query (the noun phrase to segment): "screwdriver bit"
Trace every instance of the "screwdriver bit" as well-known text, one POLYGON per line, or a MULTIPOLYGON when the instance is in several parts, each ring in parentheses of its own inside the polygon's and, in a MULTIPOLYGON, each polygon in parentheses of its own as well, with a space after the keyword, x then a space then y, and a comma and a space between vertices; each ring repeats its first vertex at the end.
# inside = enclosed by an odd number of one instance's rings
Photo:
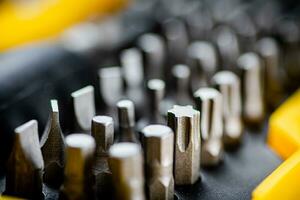
POLYGON ((238 38, 235 32, 230 28, 227 26, 221 25, 216 27, 213 31, 212 36, 213 34, 213 40, 215 43, 220 54, 221 65, 223 66, 225 70, 230 70, 234 71, 235 70, 234 66, 237 59, 240 53, 238 38))
POLYGON ((169 61, 170 66, 172 66, 179 63, 183 63, 185 61, 186 51, 189 42, 188 35, 185 25, 181 20, 173 18, 174 19, 169 19, 163 22, 163 27, 166 39, 167 45, 168 56, 171 58, 169 61))
POLYGON ((189 95, 190 87, 189 87, 191 72, 190 68, 186 65, 180 64, 176 65, 175 65, 172 70, 172 74, 175 79, 175 98, 176 104, 183 105, 190 104, 192 105, 193 103, 191 98, 189 95))
POLYGON ((73 101, 73 110, 75 119, 74 121, 75 125, 75 129, 79 131, 88 132, 91 130, 91 121, 92 119, 95 115, 95 108, 94 91, 94 87, 92 86, 87 86, 77 91, 76 91, 71 94, 73 101))
POLYGON ((194 94, 196 105, 201 114, 200 126, 202 143, 201 148, 201 165, 206 166, 214 166, 220 163, 223 159, 223 143, 222 139, 223 133, 222 108, 222 96, 220 92, 213 88, 199 88, 194 94))
POLYGON ((260 59, 257 54, 253 53, 254 52, 250 52, 241 55, 237 61, 237 66, 241 69, 242 85, 243 113, 243 117, 246 123, 248 123, 250 126, 257 127, 261 124, 264 119, 265 114, 264 109, 264 105, 262 75, 262 68, 260 59))
POLYGON ((95 199, 94 188, 94 181, 92 173, 92 169, 93 159, 95 151, 95 142, 93 137, 89 135, 85 134, 71 134, 66 137, 66 162, 64 174, 64 182, 61 188, 59 198, 66 200, 86 200, 95 199))
POLYGON ((278 45, 275 39, 266 37, 259 40, 256 44, 257 51, 263 59, 264 63, 265 70, 264 77, 264 91, 266 102, 269 108, 272 110, 278 106, 283 98, 283 83, 281 74, 283 74, 282 70, 280 70, 280 50, 278 45))
POLYGON ((149 109, 147 112, 147 116, 146 116, 139 120, 138 125, 137 124, 139 132, 140 131, 146 126, 150 124, 165 124, 166 121, 160 112, 161 104, 165 91, 165 82, 159 79, 152 79, 148 81, 147 85, 148 95, 148 99, 149 109))
POLYGON ((65 162, 65 146, 64 137, 60 127, 59 116, 59 110, 57 100, 50 100, 51 107, 51 111, 47 125, 41 139, 41 149, 44 161, 45 168, 44 172, 43 179, 46 184, 55 188, 59 188, 63 181, 63 177, 65 162))
POLYGON ((115 106, 118 100, 119 101, 122 96, 123 86, 122 74, 121 69, 120 67, 116 66, 117 67, 113 67, 101 68, 98 72, 99 81, 100 89, 101 96, 105 103, 105 104, 111 108, 115 106))
POLYGON ((157 34, 152 33, 148 33, 143 35, 138 39, 138 45, 142 50, 145 55, 146 78, 149 79, 163 79, 165 71, 164 70, 166 55, 166 47, 165 42, 161 36, 157 34))
POLYGON ((96 145, 95 162, 93 166, 93 172, 96 177, 96 185, 97 195, 103 197, 107 199, 111 199, 111 181, 112 177, 111 176, 111 172, 108 165, 108 150, 113 143, 114 139, 114 131, 113 118, 106 116, 95 116, 92 121, 92 135, 96 141, 96 145))
POLYGON ((149 125, 142 130, 143 136, 143 143, 145 146, 145 154, 147 185, 147 193, 150 200, 154 200, 158 199, 163 200, 170 200, 174 199, 174 189, 173 166, 174 142, 174 134, 172 130, 168 126, 160 125, 149 125))
POLYGON ((114 191, 115 199, 122 200, 145 200, 144 183, 143 161, 143 157, 142 152, 140 145, 134 143, 126 142, 120 142, 122 143, 117 143, 111 146, 109 150, 109 165, 112 172, 114 191))
POLYGON ((187 51, 188 57, 188 62, 190 67, 191 65, 192 72, 192 76, 191 74, 192 81, 191 85, 193 91, 197 90, 198 88, 202 86, 203 87, 209 85, 209 82, 214 73, 216 72, 218 63, 217 54, 215 47, 210 43, 205 41, 196 41, 198 42, 193 42, 189 47, 187 51))
POLYGON ((6 175, 6 189, 5 194, 16 196, 28 199, 43 199, 44 196, 42 192, 42 180, 44 165, 42 154, 40 148, 39 140, 38 135, 38 124, 36 120, 32 120, 16 128, 15 131, 14 140, 11 153, 9 158, 7 162, 6 175))
POLYGON ((240 79, 233 73, 229 71, 220 71, 213 76, 212 81, 214 85, 218 88, 222 95, 223 99, 223 122, 224 127, 223 138, 225 147, 231 149, 237 147, 241 143, 243 130, 243 125, 241 117, 241 109, 242 105, 241 104, 240 83, 240 79))
POLYGON ((140 50, 136 48, 129 48, 131 49, 126 49, 121 52, 120 58, 121 66, 122 64, 123 76, 127 87, 126 89, 126 93, 129 98, 133 100, 133 101, 137 107, 139 109, 143 102, 143 92, 142 88, 144 76, 143 65, 142 55, 140 50))
POLYGON ((117 140, 119 142, 132 142, 139 143, 134 129, 135 125, 135 114, 134 105, 132 101, 128 100, 122 100, 117 103, 118 114, 119 126, 119 134, 117 140))
POLYGON ((196 110, 191 106, 181 106, 175 105, 172 109, 168 111, 168 126, 171 127, 175 134, 175 153, 174 170, 175 184, 180 185, 193 184, 199 179, 200 175, 200 146, 200 112, 196 110))

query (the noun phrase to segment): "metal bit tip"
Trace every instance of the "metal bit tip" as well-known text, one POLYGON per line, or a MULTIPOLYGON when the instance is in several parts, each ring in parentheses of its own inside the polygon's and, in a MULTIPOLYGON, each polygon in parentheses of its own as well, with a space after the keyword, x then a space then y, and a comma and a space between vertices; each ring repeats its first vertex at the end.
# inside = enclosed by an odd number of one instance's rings
POLYGON ((135 115, 134 104, 132 101, 128 100, 122 100, 117 103, 117 104, 119 120, 119 126, 122 127, 126 128, 129 127, 133 127, 135 123, 135 115))
POLYGON ((122 199, 127 200, 138 199, 145 200, 144 187, 143 160, 142 155, 142 151, 140 145, 133 143, 126 142, 123 142, 112 145, 109 151, 109 162, 110 168, 112 172, 114 189, 116 193, 115 194, 115 199, 122 199))
POLYGON ((145 152, 146 169, 147 179, 147 191, 150 200, 155 199, 170 200, 174 198, 174 189, 173 166, 174 138, 174 134, 172 130, 168 126, 160 125, 150 125, 141 130, 144 136, 145 152))

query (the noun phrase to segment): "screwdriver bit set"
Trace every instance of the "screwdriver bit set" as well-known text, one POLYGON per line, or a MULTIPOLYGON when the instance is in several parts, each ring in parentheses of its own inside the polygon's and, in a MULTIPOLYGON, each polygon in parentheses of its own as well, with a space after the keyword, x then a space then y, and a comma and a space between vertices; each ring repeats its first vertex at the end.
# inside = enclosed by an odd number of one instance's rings
MULTIPOLYGON (((251 199, 251 193, 260 182, 282 162, 265 144, 268 116, 299 83, 299 61, 300 22, 286 15, 283 5, 276 1, 254 1, 246 2, 234 0, 214 1, 161 0, 157 1, 138 1, 105 28, 113 34, 103 34, 103 24, 91 23, 92 29, 83 33, 80 26, 66 32, 55 44, 44 44, 9 53, 0 59, 0 67, 6 65, 11 66, 11 71, 5 73, 5 84, 10 79, 18 81, 0 100, 0 109, 8 115, 1 114, 2 125, 1 146, 1 179, 0 188, 4 195, 28 199, 71 200, 114 199, 131 200, 212 199, 251 199), (99 37, 107 37, 107 41, 100 42, 88 37, 99 33, 99 37), (76 31, 81 33, 79 39, 82 43, 72 40, 76 31), (24 70, 22 75, 15 75, 13 69, 24 70), (28 70, 22 67, 27 63, 28 70)), ((0 89, 0 95, 7 91, 0 89)))

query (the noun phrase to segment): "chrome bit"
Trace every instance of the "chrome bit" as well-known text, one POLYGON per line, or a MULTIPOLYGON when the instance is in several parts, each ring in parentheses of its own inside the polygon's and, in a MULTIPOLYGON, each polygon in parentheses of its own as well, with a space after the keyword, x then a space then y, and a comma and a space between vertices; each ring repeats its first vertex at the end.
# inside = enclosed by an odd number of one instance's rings
POLYGON ((111 146, 109 150, 109 165, 112 172, 115 199, 122 200, 145 200, 144 183, 143 160, 142 151, 140 145, 134 143, 123 142, 117 143, 111 146))
POLYGON ((221 65, 227 70, 235 70, 234 66, 235 66, 236 59, 237 59, 240 53, 238 38, 236 34, 232 29, 227 26, 222 25, 217 27, 213 31, 213 39, 220 53, 221 61, 221 65))
POLYGON ((95 108, 94 91, 94 87, 92 86, 87 86, 83 88, 72 93, 71 95, 73 99, 73 105, 75 121, 75 129, 81 131, 85 132, 89 132, 91 129, 91 121, 92 119, 95 115, 95 108))
POLYGON ((100 69, 98 72, 99 81, 100 89, 101 96, 105 103, 105 104, 111 108, 115 106, 116 102, 120 100, 122 96, 123 84, 121 68, 116 66, 117 67, 109 67, 100 69))
POLYGON ((240 79, 233 73, 229 71, 220 71, 214 75, 212 81, 220 91, 223 97, 223 115, 224 129, 223 136, 225 147, 229 148, 233 148, 237 146, 237 145, 241 143, 243 130, 243 125, 241 117, 241 110, 242 106, 241 104, 240 83, 240 79))
POLYGON ((95 163, 93 167, 93 172, 96 177, 96 185, 97 195, 103 197, 110 199, 112 193, 111 188, 111 181, 112 177, 111 172, 108 165, 108 150, 113 143, 114 139, 114 131, 113 118, 106 116, 95 116, 92 121, 92 135, 96 142, 96 146, 95 163))
POLYGON ((223 133, 222 108, 222 96, 220 92, 213 88, 201 88, 194 93, 196 105, 201 114, 201 119, 200 126, 202 143, 201 148, 201 165, 206 166, 213 166, 219 164, 223 159, 223 143, 222 139, 223 133))
POLYGON ((117 103, 118 114, 119 124, 119 131, 118 142, 133 142, 138 143, 138 140, 136 134, 134 130, 135 124, 135 111, 133 102, 129 100, 122 100, 117 103))
POLYGON ((179 185, 192 184, 196 182, 200 176, 199 170, 200 171, 200 134, 200 112, 196 110, 191 106, 182 106, 174 105, 173 109, 168 111, 168 126, 171 127, 175 134, 175 155, 174 168, 175 184, 179 185))
POLYGON ((65 146, 64 137, 60 127, 59 116, 59 110, 57 100, 51 100, 51 111, 49 118, 48 123, 44 132, 42 136, 40 144, 41 144, 41 149, 44 161, 45 168, 43 178, 44 182, 50 186, 57 188, 61 185, 63 181, 63 177, 65 162, 65 146))
POLYGON ((218 60, 217 53, 215 48, 211 43, 204 41, 198 41, 192 43, 187 50, 189 66, 191 66, 193 72, 192 73, 192 90, 194 91, 200 87, 209 85, 209 82, 211 78, 216 71, 217 70, 218 60))
POLYGON ((142 130, 143 136, 143 143, 145 146, 145 154, 147 185, 147 193, 150 200, 154 200, 158 199, 165 200, 174 200, 174 187, 173 168, 174 138, 174 134, 172 130, 168 126, 160 125, 149 125, 142 130))
POLYGON ((189 95, 190 87, 189 87, 191 72, 189 67, 185 65, 179 64, 177 65, 175 65, 172 70, 172 74, 175 79, 175 90, 176 88, 175 95, 176 103, 180 105, 193 104, 192 100, 189 95))
POLYGON ((165 73, 164 69, 166 56, 166 47, 164 39, 159 35, 157 34, 152 33, 148 33, 143 35, 138 39, 138 44, 139 46, 145 54, 145 59, 146 71, 147 79, 160 79, 164 78, 164 73, 165 73))
POLYGON ((142 89, 144 76, 143 65, 142 55, 140 50, 136 48, 131 48, 122 51, 120 56, 120 60, 122 67, 124 79, 127 86, 127 96, 134 101, 136 106, 139 108, 142 103, 143 99, 143 91, 142 89))
POLYGON ((252 126, 257 126, 261 125, 261 124, 264 119, 265 114, 264 109, 264 105, 262 75, 262 68, 260 59, 257 54, 250 52, 241 55, 237 61, 237 66, 241 69, 242 85, 243 113, 243 117, 245 122, 252 126))
POLYGON ((280 52, 279 47, 275 39, 271 38, 262 38, 262 39, 258 41, 256 45, 257 49, 257 51, 263 59, 264 61, 264 68, 265 66, 264 75, 264 84, 265 86, 264 91, 266 102, 267 103, 269 108, 273 109, 277 107, 280 103, 283 98, 283 83, 281 74, 283 73, 280 69, 280 52))
POLYGON ((66 164, 64 174, 64 182, 61 189, 60 194, 60 199, 77 200, 86 200, 95 199, 94 187, 94 181, 92 173, 92 168, 93 160, 95 149, 95 142, 92 136, 85 134, 71 134, 66 137, 66 164))
POLYGON ((44 166, 43 158, 41 153, 38 135, 38 125, 36 120, 32 120, 16 128, 15 131, 14 140, 12 150, 9 158, 7 162, 6 177, 6 189, 5 194, 16 196, 28 199, 42 199, 44 196, 42 192, 42 177, 44 166))
POLYGON ((167 47, 170 58, 171 57, 170 61, 173 63, 170 63, 171 66, 175 64, 181 63, 185 61, 186 51, 189 42, 188 38, 188 34, 185 25, 182 20, 176 19, 169 19, 163 23, 163 26, 166 38, 167 43, 167 47))

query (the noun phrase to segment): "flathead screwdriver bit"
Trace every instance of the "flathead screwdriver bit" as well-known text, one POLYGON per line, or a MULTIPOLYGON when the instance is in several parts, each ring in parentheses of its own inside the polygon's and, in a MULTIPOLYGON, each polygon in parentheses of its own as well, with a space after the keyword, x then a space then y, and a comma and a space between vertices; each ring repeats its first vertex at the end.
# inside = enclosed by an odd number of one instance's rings
POLYGON ((96 186, 97 196, 105 197, 107 199, 111 199, 111 193, 112 195, 111 186, 112 175, 108 165, 108 150, 113 143, 114 139, 114 128, 113 119, 108 116, 95 116, 92 121, 92 135, 96 142, 96 148, 95 159, 93 167, 93 172, 96 178, 96 186))
POLYGON ((49 115, 48 123, 44 132, 42 136, 40 144, 43 157, 44 161, 45 168, 43 177, 43 181, 48 185, 57 188, 62 184, 63 180, 64 169, 65 163, 65 146, 64 137, 60 127, 59 116, 59 110, 57 100, 50 100, 51 107, 50 116, 49 115))
POLYGON ((85 134, 71 134, 66 137, 66 164, 64 172, 64 182, 61 188, 59 198, 63 200, 86 200, 95 199, 94 186, 94 178, 92 174, 92 167, 95 150, 95 142, 93 137, 89 135, 85 134))
POLYGON ((248 125, 256 127, 260 126, 263 120, 265 115, 264 106, 263 87, 262 78, 262 64, 260 59, 258 55, 252 52, 241 54, 237 61, 237 66, 240 68, 242 80, 242 88, 243 112, 243 116, 244 120, 248 125))
POLYGON ((201 145, 201 165, 206 166, 213 166, 219 164, 223 159, 223 143, 222 139, 223 133, 222 108, 222 96, 220 92, 213 88, 199 88, 194 94, 194 96, 197 108, 200 112, 201 116, 201 120, 200 125, 202 144, 201 145))
POLYGON ((111 146, 109 150, 109 165, 112 172, 115 199, 120 200, 145 200, 144 183, 143 159, 142 151, 140 145, 134 143, 126 142, 120 142, 122 143, 117 143, 111 146))
POLYGON ((119 134, 117 140, 119 142, 133 142, 138 143, 137 135, 136 134, 134 128, 135 130, 135 111, 134 104, 132 101, 128 100, 122 100, 117 103, 118 116, 119 126, 119 134))
POLYGON ((145 154, 147 185, 147 193, 149 200, 170 200, 174 199, 174 185, 173 170, 174 138, 174 134, 172 130, 168 126, 160 125, 150 125, 145 127, 142 131, 143 135, 143 142, 145 150, 145 154))
POLYGON ((41 153, 38 135, 38 125, 36 120, 32 120, 16 128, 14 138, 13 145, 11 153, 7 162, 6 175, 6 187, 5 194, 16 196, 28 199, 43 199, 44 196, 42 192, 42 177, 44 166, 43 158, 41 153))
POLYGON ((174 149, 175 153, 174 158, 174 172, 175 184, 180 185, 193 184, 199 179, 200 175, 199 171, 200 169, 200 140, 200 112, 196 110, 191 106, 181 106, 175 105, 172 109, 168 111, 168 126, 174 131, 175 137, 175 145, 174 149))
POLYGON ((222 95, 223 99, 223 122, 224 127, 223 138, 225 147, 230 148, 235 148, 241 143, 243 131, 243 124, 241 116, 242 105, 241 103, 240 80, 237 75, 232 72, 228 71, 220 71, 213 76, 212 81, 214 85, 218 88, 222 95))
POLYGON ((82 132, 90 132, 91 128, 91 121, 92 119, 95 115, 95 108, 94 91, 94 87, 92 86, 88 86, 76 91, 71 94, 73 101, 73 113, 75 130, 82 132))

